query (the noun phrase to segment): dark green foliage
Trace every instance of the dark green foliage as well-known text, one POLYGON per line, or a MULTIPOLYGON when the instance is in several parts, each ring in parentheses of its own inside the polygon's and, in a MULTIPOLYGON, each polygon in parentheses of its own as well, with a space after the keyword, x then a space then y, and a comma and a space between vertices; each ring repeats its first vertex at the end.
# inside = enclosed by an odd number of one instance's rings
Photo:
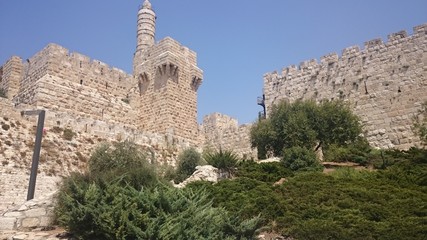
POLYGON ((250 132, 251 143, 252 147, 257 147, 257 157, 260 159, 265 159, 267 155, 268 155, 273 152, 273 144, 277 138, 277 134, 273 128, 272 124, 270 119, 260 119, 260 121, 253 125, 250 132))
POLYGON ((321 164, 317 161, 315 153, 313 151, 303 147, 295 146, 296 147, 286 148, 283 151, 283 156, 282 160, 284 164, 284 166, 294 171, 300 170, 304 171, 309 170, 322 170, 323 168, 321 164))
POLYGON ((282 100, 279 104, 273 106, 269 119, 260 121, 253 126, 251 130, 251 143, 253 147, 257 147, 260 159, 264 158, 270 152, 277 156, 281 156, 283 149, 298 146, 311 149, 317 146, 327 146, 331 144, 335 144, 339 146, 343 146, 356 140, 360 134, 362 129, 357 116, 352 113, 348 106, 341 101, 324 102, 318 105, 313 101, 297 101, 292 104, 282 100))
MULTIPOLYGON (((285 236, 290 236, 296 239, 424 239, 427 233, 427 210, 426 206, 427 198, 427 151, 418 149, 411 149, 407 151, 387 151, 384 156, 394 158, 393 163, 383 170, 371 171, 356 170, 348 168, 339 169, 329 175, 319 172, 295 172, 290 176, 286 176, 287 181, 280 186, 273 186, 272 179, 278 179, 269 174, 270 166, 265 168, 252 163, 239 163, 237 176, 245 176, 230 180, 225 180, 215 184, 201 182, 189 184, 188 188, 197 189, 202 188, 209 192, 214 200, 214 206, 223 207, 235 216, 246 218, 260 214, 267 226, 285 236), (258 180, 245 178, 248 177, 255 178, 258 180)), ((282 170, 272 170, 282 177, 282 170)))
POLYGON ((123 186, 114 181, 104 185, 90 183, 78 177, 74 177, 64 184, 66 191, 61 191, 58 198, 59 204, 56 209, 58 222, 81 239, 197 239, 253 239, 256 231, 260 224, 259 217, 244 221, 239 221, 235 218, 230 216, 224 209, 212 207, 212 203, 206 192, 187 189, 183 190, 165 186, 159 186, 153 189, 144 189, 139 191, 129 186, 123 186))
POLYGON ((427 145, 427 101, 426 101, 422 104, 421 109, 417 115, 413 117, 413 125, 412 129, 415 134, 419 137, 423 144, 423 145, 427 145))
POLYGON ((233 153, 232 151, 228 151, 228 150, 224 151, 220 149, 219 151, 215 152, 209 152, 204 155, 204 158, 207 163, 217 168, 223 173, 224 173, 226 178, 232 176, 235 171, 235 169, 239 160, 238 156, 233 153))
POLYGON ((357 140, 344 146, 340 146, 336 144, 332 144, 323 149, 324 157, 324 161, 337 162, 353 162, 358 163, 362 165, 366 165, 370 163, 371 153, 372 150, 369 144, 365 138, 358 138, 357 140))
POLYGON ((236 176, 239 177, 244 177, 260 181, 269 183, 273 183, 285 177, 289 177, 293 175, 293 171, 285 167, 283 163, 275 162, 268 163, 264 163, 260 164, 253 161, 242 161, 238 166, 238 170, 236 176))
POLYGON ((55 210, 57 222, 71 232, 79 239, 184 239, 254 239, 256 231, 260 226, 261 222, 259 217, 244 219, 239 219, 229 214, 225 209, 213 207, 210 195, 205 190, 177 189, 159 182, 153 169, 146 160, 145 154, 139 150, 135 144, 128 142, 121 142, 113 146, 102 145, 94 152, 89 161, 89 172, 84 174, 73 174, 65 180, 58 194, 55 210))
POLYGON ((5 90, 2 88, 0 88, 0 97, 3 98, 7 98, 7 94, 5 90))
POLYGON ((63 131, 63 138, 66 140, 71 141, 72 139, 75 135, 75 134, 71 129, 67 128, 66 127, 63 131))
POLYGON ((155 186, 158 182, 158 178, 154 166, 147 161, 149 154, 140 150, 135 143, 127 141, 119 142, 111 146, 108 144, 102 144, 95 150, 89 160, 88 164, 90 176, 95 180, 100 179, 106 181, 110 181, 118 176, 122 177, 123 181, 137 189, 143 186, 155 186))
POLYGON ((223 180, 214 185, 210 185, 209 183, 193 183, 188 185, 187 188, 196 189, 202 188, 210 191, 211 195, 214 200, 214 206, 223 207, 234 215, 242 219, 246 219, 260 215, 265 220, 274 218, 283 215, 283 210, 281 205, 282 201, 281 197, 275 193, 272 184, 267 183, 252 179, 241 177, 231 180, 223 180))
POLYGON ((183 151, 178 157, 178 161, 176 173, 175 182, 181 182, 187 178, 192 175, 195 170, 196 166, 200 165, 202 161, 202 159, 201 154, 197 152, 194 148, 190 148, 183 151))
POLYGON ((283 217, 277 220, 284 233, 299 239, 421 239, 427 232, 425 225, 427 218, 427 211, 422 205, 427 199, 426 189, 415 185, 404 187, 377 173, 358 172, 351 170, 351 174, 339 174, 330 176, 318 173, 312 173, 300 174, 280 187, 281 195, 287 196, 285 200, 286 212, 283 217))
POLYGON ((318 135, 317 138, 322 144, 322 146, 327 146, 331 144, 335 144, 340 146, 344 146, 357 140, 362 132, 362 127, 360 123, 360 119, 352 112, 349 106, 342 101, 323 101, 319 106, 319 116, 314 116, 316 120, 315 121, 316 131, 318 135))

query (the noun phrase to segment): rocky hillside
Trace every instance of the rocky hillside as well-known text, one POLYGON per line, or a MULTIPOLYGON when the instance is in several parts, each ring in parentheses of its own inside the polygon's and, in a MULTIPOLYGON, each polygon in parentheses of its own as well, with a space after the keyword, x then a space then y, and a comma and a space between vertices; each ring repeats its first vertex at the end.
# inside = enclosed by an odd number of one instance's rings
MULTIPOLYGON (((34 145, 37 120, 35 117, 22 117, 16 112, 10 112, 2 107, 0 117, 0 213, 15 206, 23 203, 26 199, 34 145)), ((74 171, 81 171, 85 169, 91 152, 102 142, 112 142, 124 140, 116 136, 115 139, 109 139, 83 132, 75 132, 72 128, 51 127, 47 126, 44 130, 36 187, 35 198, 46 195, 56 190, 58 184, 63 176, 67 176, 74 171)), ((151 151, 158 163, 174 162, 178 154, 177 149, 171 147, 167 148, 163 148, 155 145, 153 146, 144 145, 144 147, 151 151)))

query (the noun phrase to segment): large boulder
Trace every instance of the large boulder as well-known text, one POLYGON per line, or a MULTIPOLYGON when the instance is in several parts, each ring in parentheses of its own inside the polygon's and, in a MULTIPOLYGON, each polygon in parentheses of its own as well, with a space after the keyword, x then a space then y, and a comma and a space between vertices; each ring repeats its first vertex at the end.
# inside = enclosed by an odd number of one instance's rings
POLYGON ((174 184, 175 187, 179 188, 183 188, 189 183, 197 181, 207 181, 215 183, 218 182, 219 174, 219 170, 216 168, 210 165, 206 165, 202 166, 198 166, 196 167, 196 171, 188 178, 182 182, 178 184, 174 184))

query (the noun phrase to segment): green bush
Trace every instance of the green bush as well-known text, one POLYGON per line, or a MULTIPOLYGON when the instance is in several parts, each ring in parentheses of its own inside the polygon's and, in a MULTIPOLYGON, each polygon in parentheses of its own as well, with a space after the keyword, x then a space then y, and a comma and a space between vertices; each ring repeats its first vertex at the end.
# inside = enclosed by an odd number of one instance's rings
POLYGON ((140 150, 136 144, 128 141, 115 143, 114 145, 104 144, 100 145, 92 154, 88 163, 89 174, 94 180, 99 179, 103 181, 109 181, 116 178, 117 176, 121 176, 123 182, 129 184, 137 189, 143 186, 153 186, 158 183, 158 179, 156 171, 153 165, 152 165, 147 161, 149 154, 140 150))
POLYGON ((130 142, 119 142, 112 146, 104 144, 94 151, 89 161, 89 171, 85 173, 74 173, 69 178, 65 179, 58 194, 55 209, 56 221, 79 239, 194 239, 254 239, 257 230, 261 223, 260 218, 256 216, 245 220, 241 220, 230 214, 223 208, 214 207, 209 194, 205 190, 177 189, 160 182, 154 170, 146 160, 146 154, 140 151, 136 145, 130 142))
POLYGON ((175 182, 181 182, 187 178, 192 175, 195 170, 196 166, 200 165, 202 163, 202 159, 201 154, 197 152, 194 148, 184 150, 178 157, 178 160, 176 174, 175 179, 174 177, 175 182))
POLYGON ((243 219, 260 214, 265 226, 283 235, 299 239, 422 239, 426 234, 425 222, 427 218, 427 211, 424 204, 427 200, 427 151, 418 149, 411 149, 407 151, 387 151, 384 155, 398 160, 384 170, 370 171, 346 168, 338 169, 334 173, 327 174, 312 171, 296 172, 287 177, 287 181, 280 185, 273 186, 272 181, 280 176, 274 177, 274 172, 281 176, 283 171, 275 165, 270 166, 263 169, 264 164, 246 163, 239 163, 237 176, 244 176, 214 184, 203 182, 195 182, 186 186, 195 189, 203 188, 209 193, 214 202, 214 207, 223 207, 232 214, 243 219))
POLYGON ((75 134, 71 129, 67 128, 66 127, 63 131, 63 138, 66 140, 71 141, 75 135, 75 134))
POLYGON ((129 186, 123 186, 114 181, 104 186, 89 182, 80 176, 75 177, 67 181, 63 187, 67 189, 60 191, 56 211, 57 221, 79 239, 184 239, 253 239, 261 221, 257 217, 243 221, 229 215, 223 208, 214 208, 207 193, 203 191, 193 191, 189 189, 183 190, 165 186, 161 186, 151 189, 144 189, 139 191, 129 186))
POLYGON ((225 151, 221 150, 214 152, 209 152, 204 155, 204 158, 207 163, 217 168, 223 173, 225 178, 231 177, 234 173, 238 162, 239 162, 239 157, 232 152, 227 150, 225 151))
POLYGON ((358 138, 357 140, 348 144, 344 145, 332 144, 323 149, 324 157, 324 161, 337 162, 354 162, 363 165, 368 165, 370 161, 370 154, 372 150, 369 144, 365 138, 358 138))
POLYGON ((3 98, 7 98, 7 94, 5 90, 2 88, 0 88, 0 97, 3 98))
POLYGON ((285 167, 283 163, 279 162, 261 163, 257 163, 253 161, 243 161, 238 164, 237 170, 236 177, 244 177, 260 181, 269 183, 273 183, 285 177, 289 177, 293 175, 293 171, 285 167))
POLYGON ((317 161, 315 153, 313 151, 303 147, 300 147, 296 146, 298 147, 293 147, 286 149, 286 147, 283 151, 283 156, 282 160, 285 166, 286 167, 294 171, 301 170, 322 170, 323 168, 321 164, 317 161))

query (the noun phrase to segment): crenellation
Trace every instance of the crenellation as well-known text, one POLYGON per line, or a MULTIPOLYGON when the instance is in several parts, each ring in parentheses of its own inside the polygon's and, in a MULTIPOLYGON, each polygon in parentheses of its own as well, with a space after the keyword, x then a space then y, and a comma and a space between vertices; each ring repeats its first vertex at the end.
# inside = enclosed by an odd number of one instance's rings
POLYGON ((378 50, 380 46, 384 45, 383 40, 380 38, 375 38, 377 39, 373 39, 365 42, 364 47, 365 45, 365 50, 378 50))
POLYGON ((394 33, 388 35, 388 40, 389 44, 391 42, 398 41, 400 40, 408 37, 408 35, 406 31, 407 30, 404 30, 394 33))
POLYGON ((427 35, 427 23, 424 24, 416 26, 413 29, 415 37, 416 36, 422 37, 423 36, 427 35))
POLYGON ((336 53, 330 53, 326 55, 325 55, 320 58, 320 61, 321 65, 326 66, 330 66, 330 65, 338 62, 339 58, 338 54, 336 53))

